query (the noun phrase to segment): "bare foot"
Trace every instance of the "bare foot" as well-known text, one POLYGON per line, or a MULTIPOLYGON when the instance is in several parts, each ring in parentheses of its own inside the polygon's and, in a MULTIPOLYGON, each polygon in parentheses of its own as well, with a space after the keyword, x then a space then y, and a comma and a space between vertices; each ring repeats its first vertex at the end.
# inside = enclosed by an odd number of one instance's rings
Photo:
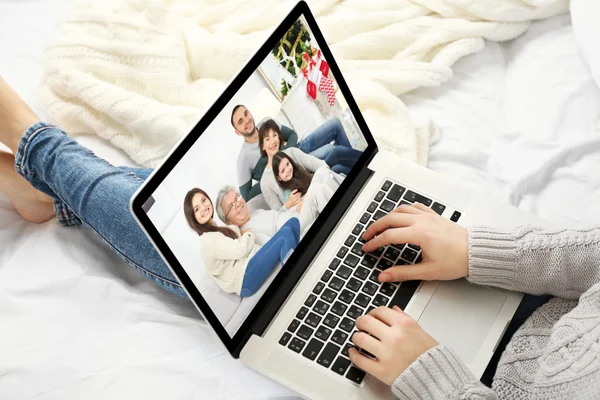
POLYGON ((10 148, 14 155, 16 153, 20 139, 24 131, 31 125, 41 120, 0 76, 0 141, 10 148))
POLYGON ((29 222, 40 223, 46 222, 55 216, 52 198, 34 188, 22 177, 14 170, 14 156, 5 152, 0 152, 0 191, 6 195, 20 216, 29 222))

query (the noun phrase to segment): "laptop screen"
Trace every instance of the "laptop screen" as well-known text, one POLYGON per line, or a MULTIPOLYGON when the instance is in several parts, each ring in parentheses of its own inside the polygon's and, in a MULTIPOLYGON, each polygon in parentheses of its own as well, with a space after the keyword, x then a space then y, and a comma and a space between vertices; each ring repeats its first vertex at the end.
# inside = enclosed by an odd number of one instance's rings
POLYGON ((236 91, 152 193, 142 208, 158 233, 210 308, 230 338, 234 336, 276 276, 286 267, 286 262, 345 179, 349 175, 368 144, 343 94, 324 54, 305 18, 301 16, 293 22, 249 76, 235 87, 236 91))

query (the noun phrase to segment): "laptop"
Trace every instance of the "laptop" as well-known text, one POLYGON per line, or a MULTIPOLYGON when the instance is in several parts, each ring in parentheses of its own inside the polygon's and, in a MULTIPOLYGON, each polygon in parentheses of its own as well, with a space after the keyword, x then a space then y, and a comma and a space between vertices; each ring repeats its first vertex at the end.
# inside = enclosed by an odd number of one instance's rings
MULTIPOLYGON (((524 224, 548 225, 544 221, 493 198, 466 183, 449 178, 389 152, 380 151, 306 2, 296 5, 193 128, 179 143, 133 196, 130 205, 133 214, 196 307, 234 358, 239 358, 244 365, 311 399, 384 399, 393 397, 389 387, 352 365, 347 357, 356 318, 379 306, 399 306, 439 342, 453 348, 475 376, 480 378, 521 300, 523 294, 471 284, 465 279, 453 281, 411 281, 399 283, 379 283, 377 274, 392 266, 421 262, 422 249, 410 243, 391 245, 363 255, 361 236, 370 224, 403 204, 423 203, 445 218, 462 225, 486 225, 509 229, 524 224), (259 143, 246 143, 240 131, 235 128, 234 107, 244 105, 242 127, 247 122, 251 132, 261 120, 271 119, 289 134, 284 144, 294 148, 292 136, 297 135, 297 150, 330 121, 342 126, 347 141, 326 143, 330 150, 347 144, 360 156, 343 172, 334 172, 335 166, 315 156, 323 147, 307 154, 330 171, 332 194, 302 228, 301 239, 283 265, 277 264, 256 292, 246 295, 222 283, 224 278, 209 268, 198 235, 186 221, 183 208, 185 194, 194 187, 204 190, 216 211, 218 192, 225 187, 241 190, 239 155, 244 146, 254 145, 259 152, 259 143)), ((235 194, 234 213, 249 213, 251 220, 274 221, 276 232, 282 223, 302 213, 308 200, 299 212, 292 207, 270 208, 263 192, 247 200, 235 194)), ((269 232, 254 233, 267 239, 256 246, 268 244, 269 232)), ((214 212, 215 221, 222 227, 226 224, 214 212)), ((312 186, 318 172, 313 171, 312 186)), ((261 185, 254 179, 251 185, 261 185)))

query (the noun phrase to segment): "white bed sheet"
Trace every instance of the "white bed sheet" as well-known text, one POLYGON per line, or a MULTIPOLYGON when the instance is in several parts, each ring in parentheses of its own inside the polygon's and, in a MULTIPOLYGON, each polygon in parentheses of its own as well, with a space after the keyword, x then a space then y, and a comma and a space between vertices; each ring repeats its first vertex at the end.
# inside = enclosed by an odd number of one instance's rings
MULTIPOLYGON (((122 398, 279 399, 296 397, 288 390, 244 368, 237 360, 233 360, 187 302, 176 298, 143 279, 103 245, 91 232, 81 228, 61 228, 55 221, 39 226, 21 222, 4 197, 0 197, 0 380, 0 399, 103 399, 122 398)), ((526 35, 508 44, 489 43, 485 51, 457 63, 454 79, 443 87, 418 90, 405 98, 411 109, 433 118, 442 127, 442 139, 432 150, 430 168, 489 189, 492 194, 558 223, 583 224, 600 223, 600 139, 598 132, 600 93, 578 52, 567 15, 535 24, 526 35)), ((64 0, 0 1, 0 73, 42 117, 44 115, 35 91, 42 77, 43 42, 68 1, 64 0)), ((124 155, 96 137, 78 134, 78 139, 105 158, 119 164, 131 164, 124 155)))

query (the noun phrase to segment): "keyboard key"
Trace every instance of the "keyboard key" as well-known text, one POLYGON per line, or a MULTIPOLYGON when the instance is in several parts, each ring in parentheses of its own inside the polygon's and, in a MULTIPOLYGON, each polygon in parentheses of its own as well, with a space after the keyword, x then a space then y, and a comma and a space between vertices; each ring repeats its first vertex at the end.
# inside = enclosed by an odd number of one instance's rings
POLYGON ((356 348, 356 346, 355 346, 350 343, 346 343, 346 344, 343 349, 341 354, 347 357, 349 357, 348 349, 349 350, 351 348, 356 348))
POLYGON ((304 304, 309 307, 311 307, 314 302, 317 298, 317 296, 313 294, 311 294, 307 299, 304 304))
POLYGON ((355 271, 353 275, 362 280, 365 280, 368 276, 370 271, 362 267, 358 267, 355 271))
POLYGON ((343 376, 350 365, 350 361, 349 360, 341 356, 336 359, 331 369, 338 374, 343 376))
POLYGON ((354 329, 355 324, 354 320, 352 320, 348 318, 344 318, 340 324, 339 328, 349 333, 350 332, 354 329))
POLYGON ((359 258, 352 254, 348 254, 348 255, 344 261, 345 264, 350 266, 354 268, 358 263, 360 259, 361 258, 359 258))
POLYGON ((345 281, 337 277, 333 277, 329 284, 329 287, 339 291, 343 286, 345 281))
POLYGON ((419 246, 412 244, 408 244, 408 247, 412 248, 413 250, 418 251, 421 249, 419 246))
POLYGON ((324 341, 327 341, 329 338, 332 332, 332 330, 324 326, 320 326, 314 336, 324 341))
POLYGON ((393 244, 390 246, 396 249, 401 252, 404 248, 405 244, 393 244))
POLYGON ((396 265, 409 265, 410 263, 404 260, 400 259, 399 259, 396 261, 396 265))
POLYGON ((364 213, 361 217, 359 221, 360 223, 365 224, 368 222, 371 216, 372 215, 368 213, 364 213))
MULTIPOLYGON (((359 235, 357 239, 359 243, 363 244, 366 243, 366 240, 363 239, 362 235, 363 234, 359 235)), ((364 235, 364 232, 363 233, 364 235)))
POLYGON ((322 276, 321 279, 323 282, 328 282, 331 277, 333 274, 333 272, 329 270, 326 270, 322 276))
POLYGON ((371 282, 366 282, 362 289, 362 291, 370 295, 374 295, 377 291, 379 287, 379 285, 371 282))
POLYGON ((285 332, 282 336, 279 341, 279 345, 280 344, 284 346, 288 343, 289 339, 293 336, 288 332, 285 332))
POLYGON ((446 207, 446 206, 440 203, 436 202, 435 201, 431 207, 438 215, 442 215, 446 207))
POLYGON ((391 200, 392 201, 397 203, 400 199, 405 190, 405 188, 395 184, 389 192, 387 196, 387 198, 391 200))
POLYGON ((340 347, 332 343, 327 343, 324 349, 317 359, 317 363, 328 368, 332 363, 340 349, 340 347))
POLYGON ((371 202, 367 209, 368 212, 372 213, 377 209, 378 203, 374 202, 371 202))
POLYGON ((356 240, 356 236, 351 235, 346 239, 345 243, 344 241, 345 246, 351 247, 355 240, 356 240))
POLYGON ((288 347, 289 348, 297 353, 300 353, 305 345, 305 342, 302 340, 297 338, 293 338, 290 343, 288 347))
POLYGON ((378 276, 379 278, 380 271, 374 270, 369 277, 370 280, 374 282, 379 283, 378 276))
POLYGON ((355 300, 355 303, 362 307, 366 307, 370 302, 371 298, 365 295, 365 294, 359 293, 355 300))
POLYGON ((352 305, 349 310, 348 309, 347 315, 352 318, 355 319, 362 315, 364 311, 364 309, 354 305, 352 305))
POLYGON ((321 321, 322 317, 312 312, 311 311, 304 322, 314 328, 316 328, 319 324, 321 321))
POLYGON ((360 384, 363 380, 366 374, 365 372, 359 369, 354 366, 351 366, 346 375, 346 378, 353 382, 357 384, 360 384))
POLYGON ((377 257, 374 256, 369 254, 366 254, 363 258, 361 264, 362 265, 367 267, 368 268, 372 268, 377 262, 377 257))
POLYGON ((301 308, 298 312, 296 316, 297 319, 301 320, 305 317, 309 310, 307 307, 301 307, 301 308))
POLYGON ((352 271, 351 269, 345 266, 341 266, 336 273, 339 276, 345 279, 346 279, 351 275, 352 271))
POLYGON ((350 304, 352 301, 355 295, 354 293, 349 291, 350 290, 343 290, 340 295, 338 299, 348 304, 350 304))
POLYGON ((337 257, 343 259, 347 253, 348 252, 348 248, 343 246, 344 247, 341 247, 337 254, 337 257))
POLYGON ((331 340, 340 345, 343 345, 347 339, 349 334, 337 329, 331 338, 331 340))
POLYGON ((346 285, 347 288, 355 292, 359 290, 362 285, 362 282, 354 278, 351 278, 346 285))
POLYGON ((361 256, 364 254, 362 250, 362 246, 364 246, 360 243, 356 243, 352 248, 352 253, 357 254, 355 255, 361 256))
POLYGON ((378 212, 377 210, 373 216, 373 220, 377 221, 378 220, 381 218, 382 218, 388 214, 380 210, 378 210, 378 212))
POLYGON ((421 262, 423 258, 422 255, 422 253, 420 253, 415 261, 415 264, 417 264, 421 262))
POLYGON ((415 191, 408 190, 404 196, 404 200, 411 202, 416 202, 429 206, 432 204, 432 200, 424 196, 414 192, 415 191))
POLYGON ((384 282, 380 288, 379 292, 384 295, 389 296, 393 296, 391 295, 395 292, 396 286, 392 285, 394 284, 388 283, 386 282, 385 284, 384 282))
POLYGON ((300 324, 300 321, 294 319, 290 324, 288 327, 288 331, 292 332, 292 333, 296 331, 296 330, 300 324))
POLYGON ((297 336, 305 340, 308 340, 314 331, 315 330, 311 328, 304 324, 298 329, 297 336))
POLYGON ((382 258, 377 265, 376 268, 383 270, 385 270, 395 265, 394 264, 394 263, 385 258, 382 258))
POLYGON ((375 197, 374 199, 376 202, 380 202, 385 196, 385 192, 381 191, 379 191, 375 197))
POLYGON ((336 316, 329 312, 323 321, 323 324, 327 326, 332 329, 336 327, 340 319, 340 318, 336 316))
POLYGON ((329 270, 330 269, 334 271, 337 269, 341 262, 342 261, 334 257, 334 260, 332 260, 329 266, 329 270))
POLYGON ((413 262, 417 256, 417 252, 407 247, 404 250, 402 253, 401 257, 406 260, 410 262, 413 262))
POLYGON ((400 251, 397 249, 393 247, 388 247, 384 254, 384 257, 392 261, 393 263, 400 255, 400 251))
POLYGON ((330 303, 332 303, 337 295, 337 293, 332 290, 328 288, 326 288, 321 296, 322 299, 330 303))
POLYGON ((345 313, 348 307, 348 306, 344 304, 339 301, 336 301, 332 307, 331 311, 336 314, 340 316, 343 316, 345 313))
POLYGON ((355 235, 359 235, 362 231, 364 227, 363 225, 359 224, 357 224, 352 231, 353 234, 355 235))
POLYGON ((318 282, 315 286, 314 290, 313 288, 313 293, 318 294, 316 295, 320 294, 323 289, 325 285, 323 282, 318 282))
POLYGON ((381 209, 387 213, 388 213, 394 210, 396 206, 394 205, 396 204, 387 200, 385 200, 381 203, 380 207, 381 209))
POLYGON ((380 247, 370 253, 371 254, 376 257, 379 258, 384 252, 385 248, 384 247, 380 247))
POLYGON ((391 186, 392 186, 392 182, 388 180, 387 179, 381 188, 382 191, 388 191, 391 186))
POLYGON ((402 200, 401 202, 400 200, 399 206, 406 205, 410 206, 412 203, 402 200))
POLYGON ((302 354, 305 357, 311 360, 314 360, 317 356, 322 348, 324 344, 318 340, 314 339, 313 339, 307 344, 306 348, 302 354))
POLYGON ((326 303, 320 300, 318 300, 312 309, 316 312, 321 315, 325 315, 329 307, 330 306, 326 303))
POLYGON ((389 298, 380 294, 378 294, 374 297, 373 301, 373 305, 377 307, 382 306, 386 306, 389 301, 389 298))
POLYGON ((455 211, 450 218, 451 221, 453 222, 457 222, 461 216, 462 215, 459 211, 455 211))

